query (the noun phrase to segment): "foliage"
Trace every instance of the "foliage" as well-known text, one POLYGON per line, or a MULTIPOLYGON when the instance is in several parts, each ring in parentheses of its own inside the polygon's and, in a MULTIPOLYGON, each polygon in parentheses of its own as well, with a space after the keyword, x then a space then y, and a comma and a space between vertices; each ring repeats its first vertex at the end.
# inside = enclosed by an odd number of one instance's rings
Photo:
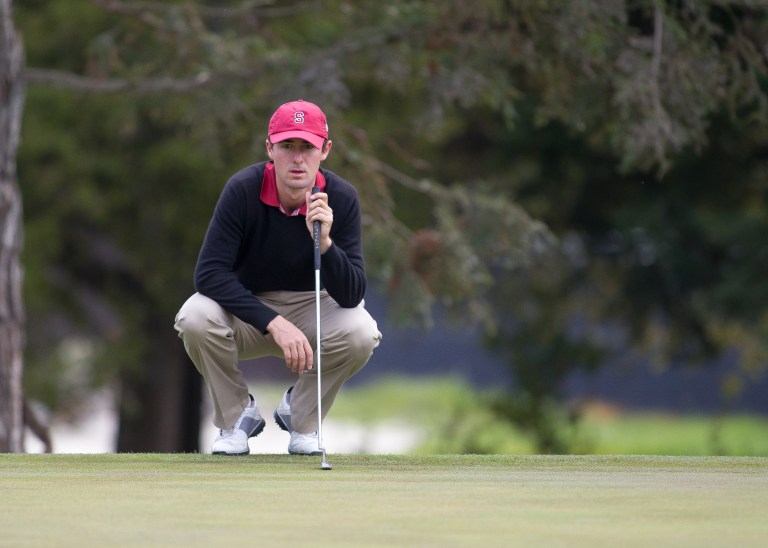
POLYGON ((53 406, 57 387, 70 383, 60 348, 64 339, 82 336, 95 352, 89 363, 98 381, 163 370, 159 365, 178 344, 170 326, 175 310, 191 289, 191 270, 215 198, 229 173, 263 157, 264 123, 276 104, 299 96, 322 104, 329 115, 335 147, 327 166, 357 185, 365 210, 366 257, 371 278, 388 289, 392 308, 399 320, 428 326, 436 301, 461 322, 481 322, 492 346, 507 356, 518 382, 512 393, 520 404, 506 416, 531 417, 544 448, 557 451, 559 441, 548 435, 546 408, 557 399, 559 383, 575 368, 593 369, 632 351, 649 352, 664 366, 684 359, 696 361, 736 345, 747 373, 729 387, 758 376, 766 362, 767 323, 761 282, 766 265, 766 65, 767 7, 760 2, 621 0, 598 2, 487 0, 476 2, 409 0, 390 1, 190 2, 129 3, 118 0, 30 0, 16 7, 30 63, 30 84, 19 170, 27 209, 26 294, 29 305, 29 382, 45 383, 53 406), (50 68, 80 75, 75 81, 50 68))

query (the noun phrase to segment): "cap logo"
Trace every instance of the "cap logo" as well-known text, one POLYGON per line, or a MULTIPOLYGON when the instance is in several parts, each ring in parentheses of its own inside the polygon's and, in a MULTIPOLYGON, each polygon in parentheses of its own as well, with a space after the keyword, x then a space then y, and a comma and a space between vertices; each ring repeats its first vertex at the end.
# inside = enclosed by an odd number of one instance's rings
POLYGON ((294 120, 293 120, 295 124, 304 124, 304 121, 305 113, 301 111, 298 111, 294 113, 294 120))

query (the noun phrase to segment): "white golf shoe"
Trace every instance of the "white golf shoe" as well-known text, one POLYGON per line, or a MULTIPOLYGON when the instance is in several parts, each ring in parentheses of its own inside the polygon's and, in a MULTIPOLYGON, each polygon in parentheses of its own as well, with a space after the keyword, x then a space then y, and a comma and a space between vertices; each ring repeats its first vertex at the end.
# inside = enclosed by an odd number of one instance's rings
POLYGON ((303 434, 295 431, 291 432, 290 441, 288 447, 288 453, 296 455, 321 455, 322 453, 318 446, 318 437, 317 432, 303 434))
POLYGON ((273 416, 278 426, 284 431, 291 432, 291 419, 290 396, 293 386, 291 386, 284 394, 279 405, 275 410, 273 416))
POLYGON ((248 455, 250 451, 248 443, 248 438, 258 436, 263 430, 265 426, 265 421, 262 417, 254 400, 253 396, 249 395, 250 400, 249 405, 245 408, 232 429, 220 430, 219 434, 213 443, 211 450, 212 454, 232 455, 248 455))

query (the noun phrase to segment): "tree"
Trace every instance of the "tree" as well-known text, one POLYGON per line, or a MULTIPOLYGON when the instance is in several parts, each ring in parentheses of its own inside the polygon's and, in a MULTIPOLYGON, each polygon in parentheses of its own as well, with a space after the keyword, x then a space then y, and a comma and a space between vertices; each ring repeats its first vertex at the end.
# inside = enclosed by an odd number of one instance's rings
MULTIPOLYGON (((437 149, 453 153, 447 161, 428 163, 436 180, 464 177, 461 185, 508 196, 563 238, 556 255, 530 267, 493 268, 493 290, 476 296, 490 299, 489 316, 497 324, 488 333, 490 343, 508 358, 518 390, 504 395, 498 411, 538 431, 541 451, 563 450, 562 440, 555 440, 546 410, 558 403, 562 382, 573 369, 599 367, 609 358, 626 360, 633 354, 650 355, 661 368, 680 363, 701 364, 722 352, 739 348, 743 376, 724 379, 724 393, 734 394, 734 387, 753 379, 765 368, 766 338, 759 294, 765 230, 761 208, 765 165, 761 158, 766 110, 765 5, 718 2, 638 2, 570 3, 544 2, 527 11, 521 3, 506 3, 515 18, 491 17, 482 8, 466 15, 457 7, 439 37, 446 41, 461 41, 465 67, 486 67, 486 55, 494 55, 496 66, 486 71, 496 81, 507 81, 513 109, 510 120, 497 115, 504 111, 470 97, 465 87, 460 98, 473 115, 451 118, 451 133, 437 149), (473 172, 462 171, 462 150, 474 151, 473 172), (498 35, 504 46, 494 51, 498 35)), ((436 63, 435 72, 452 65, 451 77, 467 76, 453 65, 436 63)))
MULTIPOLYGON (((517 301, 542 311, 541 338, 509 335, 532 352, 562 338, 571 316, 551 313, 558 305, 540 292, 525 292, 537 258, 553 248, 551 235, 540 219, 578 248, 587 248, 586 258, 552 280, 552 291, 568 301, 567 311, 579 310, 570 288, 577 283, 579 297, 594 304, 595 287, 607 280, 620 289, 633 273, 613 268, 609 277, 591 245, 620 229, 633 233, 629 180, 670 181, 677 163, 701 152, 720 113, 734 126, 765 115, 764 8, 757 3, 636 1, 580 2, 493 0, 472 3, 447 1, 230 3, 173 2, 161 3, 100 0, 101 11, 70 1, 66 8, 82 10, 77 26, 93 25, 84 45, 62 53, 59 40, 29 54, 46 69, 26 69, 33 99, 84 147, 99 150, 99 158, 69 158, 61 143, 27 147, 31 158, 56 158, 58 174, 36 172, 55 187, 76 176, 84 201, 61 199, 64 248, 36 259, 68 258, 67 269, 53 280, 33 279, 36 289, 67 288, 81 317, 90 315, 89 327, 75 330, 105 343, 102 356, 120 356, 119 378, 159 373, 163 366, 146 367, 147 356, 166 356, 172 342, 162 326, 184 291, 193 259, 176 241, 195 251, 201 234, 179 234, 177 226, 203 224, 216 193, 209 182, 225 175, 227 165, 249 161, 264 133, 258 124, 280 98, 301 96, 321 102, 335 121, 333 166, 359 184, 366 211, 367 258, 371 275, 387 287, 401 317, 427 322, 436 300, 466 321, 483 321, 491 338, 509 323, 494 290, 500 281, 518 280, 510 294, 539 297, 517 301), (134 245, 136 233, 109 225, 110 218, 129 219, 128 226, 172 235, 155 248, 134 245), (626 214, 619 218, 597 207, 593 192, 616 196, 626 214), (190 92, 177 101, 136 98, 159 88, 190 92), (34 96, 55 85, 81 94, 57 111, 62 95, 34 96), (94 109, 88 123, 63 113, 84 96, 80 109, 94 109), (163 181, 188 180, 184 193, 163 194, 163 181), (100 105, 93 92, 117 94, 119 105, 100 105), (135 205, 150 199, 153 207, 138 212, 135 205), (134 185, 125 171, 147 184, 134 185), (190 161, 201 153, 209 162, 190 161)), ((612 308, 595 312, 596 318, 624 321, 639 309, 647 319, 655 314, 617 288, 612 308)), ((123 401, 139 402, 145 386, 165 386, 169 379, 136 385, 123 401)), ((558 376, 575 365, 562 351, 557 362, 558 376)), ((130 404, 147 418, 134 432, 151 430, 151 413, 130 404)), ((547 397, 557 387, 534 378, 547 397)), ((36 6, 35 25, 41 24, 44 3, 36 6)), ((34 238, 40 225, 28 219, 34 238)), ((57 23, 46 34, 63 31, 57 23)))
POLYGON ((22 43, 13 23, 10 0, 1 0, 0 5, 0 452, 19 452, 22 447, 23 400, 22 387, 22 359, 24 336, 24 310, 21 295, 21 271, 20 256, 22 244, 22 213, 21 196, 16 177, 16 155, 19 143, 24 94, 22 74, 24 59, 22 43))
MULTIPOLYGON (((158 446, 157 439, 171 440, 167 429, 155 436, 150 433, 162 430, 153 422, 162 407, 175 410, 171 415, 196 418, 197 414, 191 409, 179 415, 178 406, 168 402, 169 387, 175 387, 178 393, 194 393, 183 389, 184 383, 158 379, 153 382, 139 381, 128 393, 124 390, 134 384, 131 380, 136 375, 146 380, 148 371, 155 375, 168 370, 169 351, 162 348, 181 350, 178 342, 169 337, 155 336, 138 345, 136 334, 143 331, 162 332, 165 318, 173 316, 171 307, 177 307, 180 300, 176 288, 185 286, 171 282, 167 287, 175 287, 170 293, 154 280, 146 280, 135 267, 134 260, 126 256, 127 242, 108 225, 93 230, 106 220, 97 209, 105 204, 92 204, 80 198, 89 194, 79 195, 70 214, 65 214, 58 223, 51 218, 40 221, 48 226, 67 226, 66 231, 59 236, 62 255, 57 265, 67 265, 66 269, 34 269, 39 272, 50 272, 55 277, 47 281, 73 298, 78 315, 86 327, 73 328, 73 323, 66 330, 69 337, 82 333, 96 334, 99 340, 109 342, 92 360, 109 358, 112 363, 119 366, 123 407, 121 426, 121 439, 143 441, 145 445, 127 441, 118 445, 120 450, 149 450, 154 447, 164 451, 170 448, 158 446), (145 312, 153 307, 147 303, 161 303, 164 312, 148 316, 145 312), (130 418, 132 412, 147 418, 143 421, 130 418), (158 397, 147 397, 153 387, 158 391, 158 397), (166 340, 161 346, 152 346, 152 341, 166 340), (154 409, 145 403, 158 402, 154 409), (148 318, 157 318, 157 326, 152 322, 148 318), (119 288, 116 295, 110 288, 119 288)), ((165 89, 199 91, 187 105, 191 110, 185 110, 160 99, 168 108, 167 112, 210 112, 211 100, 215 97, 222 114, 209 125, 216 134, 215 124, 220 121, 230 127, 227 117, 234 114, 226 108, 231 105, 238 109, 243 99, 233 96, 232 81, 243 87, 252 79, 251 72, 269 69, 260 56, 229 58, 243 47, 260 49, 264 45, 259 41, 252 43, 251 35, 237 36, 229 43, 222 43, 213 32, 186 34, 186 27, 200 27, 204 18, 219 18, 229 21, 246 9, 198 10, 187 4, 181 6, 150 4, 132 6, 118 2, 103 2, 107 9, 120 12, 122 18, 109 38, 120 37, 118 41, 102 41, 101 46, 93 49, 87 62, 92 74, 109 74, 107 81, 97 76, 81 76, 58 69, 27 69, 26 74, 32 86, 56 86, 74 90, 79 93, 113 93, 125 90, 142 93, 165 89), (179 72, 170 75, 154 73, 151 68, 140 77, 120 78, 122 70, 130 73, 132 64, 144 54, 156 59, 166 40, 187 40, 183 49, 206 52, 211 43, 222 44, 208 59, 204 54, 178 60, 172 47, 163 66, 175 66, 179 72), (213 69, 197 69, 194 77, 185 79, 184 67, 195 66, 201 61, 213 69), (148 45, 146 52, 123 49, 122 40, 148 45), (138 55, 137 59, 121 61, 125 55, 138 55), (229 99, 221 104, 222 94, 229 99), (231 66, 237 67, 235 71, 229 72, 231 66)), ((152 138, 169 118, 156 108, 157 99, 153 99, 153 105, 147 109, 139 105, 135 111, 148 125, 146 132, 140 130, 126 142, 120 143, 119 148, 127 150, 140 143, 143 151, 137 153, 132 161, 133 177, 139 176, 143 158, 152 154, 153 147, 162 149, 162 143, 152 144, 152 138)), ((351 43, 327 46, 324 53, 330 58, 348 55, 360 47, 371 48, 401 33, 397 28, 388 28, 390 21, 382 29, 373 33, 357 31, 351 43)), ((411 231, 385 210, 370 208, 381 217, 369 223, 380 230, 373 237, 386 241, 400 241, 399 246, 405 246, 411 231)), ((363 179, 373 182, 361 192, 370 200, 384 188, 385 180, 379 173, 386 166, 370 157, 363 162, 363 179)), ((34 152, 35 148, 29 148, 29 166, 44 165, 46 160, 59 155, 68 138, 63 138, 51 147, 34 152)), ((55 299, 45 299, 46 292, 33 292, 33 303, 39 298, 45 302, 43 315, 34 320, 49 325, 58 325, 56 306, 50 306, 55 299)), ((97 136, 95 141, 82 143, 84 147, 100 147, 98 159, 91 161, 99 172, 102 180, 111 173, 97 166, 107 158, 103 144, 106 136, 97 136)), ((296 66, 295 72, 311 68, 313 64, 287 50, 275 56, 281 61, 296 66)), ((60 184, 77 177, 82 189, 86 188, 83 172, 77 169, 68 176, 66 169, 55 172, 60 184)), ((325 76, 323 80, 312 84, 313 90, 333 89, 335 84, 325 76)), ((130 226, 162 228, 152 218, 143 218, 130 226)), ((271 30, 284 34, 288 40, 293 32, 293 22, 271 30)), ((117 176, 113 193, 124 196, 126 184, 117 176)), ((135 217, 135 211, 117 211, 113 214, 124 220, 135 217)), ((50 373, 53 368, 47 366, 45 376, 48 383, 56 383, 57 376, 50 373)), ((464 259, 471 258, 469 250, 459 245, 454 247, 464 259)), ((64 124, 75 128, 82 124, 77 117, 70 117, 64 124)), ((335 135, 342 136, 355 127, 337 127, 335 135)), ((109 121, 111 115, 108 109, 93 117, 109 121)), ((405 261, 398 273, 406 275, 413 266, 405 261)), ((59 211, 67 212, 61 206, 71 202, 63 196, 57 204, 59 211)), ((302 24, 312 24, 311 16, 298 15, 302 24)), ((410 277, 411 283, 426 288, 417 276, 410 277)), ((166 259, 170 252, 167 247, 160 250, 161 259, 166 259)), ((284 47, 279 39, 273 46, 278 53, 284 47)), ((187 162, 176 156, 170 159, 181 166, 187 162)), ((210 194, 199 203, 213 204, 213 198, 210 194)), ((451 200, 458 204, 466 198, 458 194, 451 200)), ((417 292, 420 299, 429 294, 422 289, 417 292)), ((47 104, 55 104, 56 100, 47 94, 47 104)), ((315 40, 327 43, 327 37, 317 36, 315 40)), ((31 218, 29 226, 37 226, 37 218, 31 218)), ((35 190, 30 190, 30 200, 36 200, 35 190)), ((153 188, 161 190, 163 181, 159 181, 153 188)), ((284 17, 285 12, 278 11, 272 15, 284 17)), ((301 79, 291 85, 304 86, 301 79)), ((187 249, 195 249, 200 242, 196 242, 187 249)), ((51 364, 50 360, 43 358, 43 363, 51 364)), ((198 176, 203 171, 195 166, 198 176)), ((308 6, 297 2, 296 7, 308 6)), ((41 20, 38 11, 35 21, 41 20)), ((90 98, 88 105, 97 102, 90 98)), ((142 209, 150 214, 153 209, 142 209)), ((329 109, 335 108, 331 101, 329 109)), ((526 216, 520 217, 524 224, 526 216)), ((186 371, 193 372, 187 365, 186 371)))

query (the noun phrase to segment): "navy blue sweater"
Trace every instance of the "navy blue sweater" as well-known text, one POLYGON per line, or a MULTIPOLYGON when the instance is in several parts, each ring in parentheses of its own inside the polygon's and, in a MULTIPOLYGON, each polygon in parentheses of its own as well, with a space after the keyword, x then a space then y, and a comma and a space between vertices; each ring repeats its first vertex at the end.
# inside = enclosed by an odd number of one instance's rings
MULTIPOLYGON (((199 255, 195 271, 195 287, 198 292, 216 301, 226 310, 265 333, 267 325, 277 316, 276 312, 260 302, 254 295, 274 290, 313 291, 315 285, 312 236, 306 227, 304 215, 288 216, 275 207, 263 203, 260 198, 264 171, 267 161, 246 168, 233 175, 224 187, 216 206, 199 255)), ((362 250, 361 214, 357 192, 352 185, 328 170, 320 169, 326 181, 325 191, 334 216, 330 234, 333 244, 321 257, 321 285, 341 307, 352 308, 362 301, 367 287, 362 250)))

